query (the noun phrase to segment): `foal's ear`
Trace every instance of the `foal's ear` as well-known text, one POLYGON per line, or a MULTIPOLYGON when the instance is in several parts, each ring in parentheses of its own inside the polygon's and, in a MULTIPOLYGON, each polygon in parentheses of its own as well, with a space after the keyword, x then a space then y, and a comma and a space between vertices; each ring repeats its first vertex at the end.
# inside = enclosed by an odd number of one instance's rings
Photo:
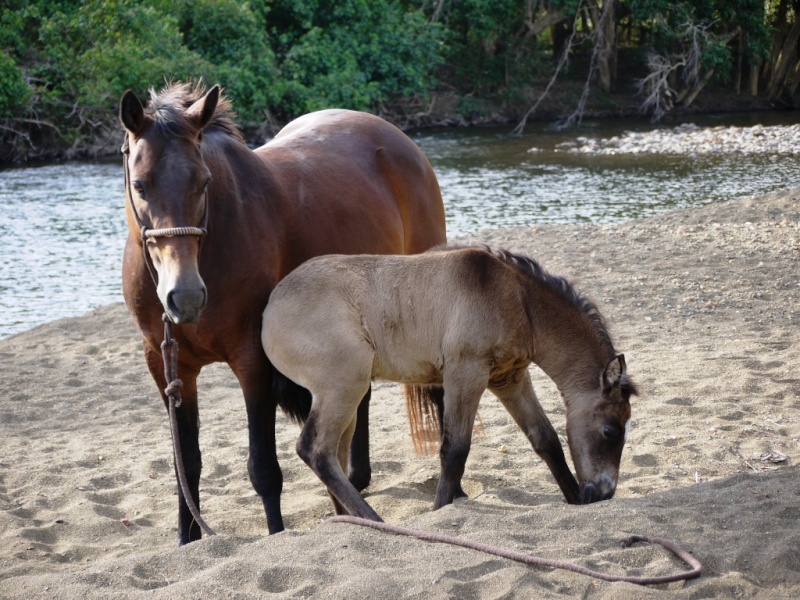
POLYGON ((605 368, 603 375, 603 390, 609 390, 614 387, 619 387, 622 380, 626 373, 626 363, 624 355, 620 354, 610 361, 605 368))
POLYGON ((192 104, 187 110, 187 116, 192 120, 198 131, 202 131, 207 126, 214 114, 220 97, 220 86, 216 85, 201 98, 192 104))
POLYGON ((146 122, 146 118, 144 112, 144 108, 141 102, 134 92, 127 90, 120 99, 119 117, 122 124, 130 133, 136 135, 142 130, 146 122))

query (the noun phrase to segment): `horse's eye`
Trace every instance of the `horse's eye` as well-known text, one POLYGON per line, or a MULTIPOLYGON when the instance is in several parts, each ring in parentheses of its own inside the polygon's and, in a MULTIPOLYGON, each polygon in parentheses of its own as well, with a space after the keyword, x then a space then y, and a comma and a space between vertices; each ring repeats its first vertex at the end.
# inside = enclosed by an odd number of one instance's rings
POLYGON ((144 186, 143 186, 141 182, 135 181, 131 184, 137 194, 142 198, 144 198, 145 194, 144 186))
POLYGON ((602 429, 602 433, 605 438, 611 441, 615 441, 619 438, 622 433, 620 429, 616 427, 611 425, 605 424, 602 429))

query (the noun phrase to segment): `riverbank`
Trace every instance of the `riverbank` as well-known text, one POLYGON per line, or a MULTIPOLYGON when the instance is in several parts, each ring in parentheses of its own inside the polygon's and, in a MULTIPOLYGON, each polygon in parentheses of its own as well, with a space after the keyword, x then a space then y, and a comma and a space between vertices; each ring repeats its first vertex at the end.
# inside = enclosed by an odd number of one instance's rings
MULTIPOLYGON (((82 317, 57 321, 0 341, 0 596, 14 598, 330 597, 497 598, 797 597, 800 593, 800 377, 800 188, 613 225, 563 225, 491 230, 473 238, 536 256, 550 270, 570 277, 599 304, 643 394, 633 400, 633 427, 623 454, 619 491, 613 500, 584 507, 565 506, 553 479, 499 403, 488 394, 480 404, 485 433, 475 439, 463 484, 471 499, 430 512, 438 473, 437 459, 412 454, 400 393, 394 385, 376 384, 372 406, 373 480, 367 499, 388 522, 456 535, 617 573, 647 575, 678 571, 684 567, 656 547, 620 548, 616 542, 624 532, 666 537, 691 550, 707 569, 700 579, 650 588, 595 581, 576 574, 521 566, 495 557, 320 521, 331 514, 330 502, 318 480, 293 452, 298 428, 280 416, 278 450, 285 477, 283 508, 288 531, 267 537, 265 518, 247 478, 245 416, 239 388, 226 366, 209 366, 200 378, 204 475, 200 485, 204 516, 221 535, 175 549, 176 498, 166 418, 144 364, 138 337, 122 304, 107 305, 82 317)), ((562 434, 565 416, 557 391, 537 370, 533 373, 541 402, 562 434)))
MULTIPOLYGON (((517 124, 545 90, 545 81, 528 89, 527 99, 518 99, 512 102, 497 99, 465 97, 449 89, 433 90, 426 101, 402 102, 382 106, 380 115, 406 131, 421 131, 445 128, 460 128, 482 126, 512 126, 517 124)), ((116 119, 116 108, 109 106, 105 117, 98 121, 92 135, 83 137, 81 142, 65 142, 53 129, 26 124, 22 129, 32 128, 24 137, 24 143, 10 134, 0 135, 0 168, 23 164, 35 164, 66 160, 103 159, 118 155, 124 132, 116 119)), ((729 90, 712 88, 703 91, 691 106, 675 106, 665 115, 664 122, 710 114, 773 113, 789 112, 787 106, 778 105, 765 97, 746 94, 731 94, 729 90)), ((650 115, 642 114, 633 88, 606 94, 595 92, 589 96, 582 114, 583 121, 625 119, 638 119, 647 124, 650 120, 650 115)), ((549 92, 538 105, 537 110, 528 116, 527 123, 558 123, 570 116, 577 108, 583 89, 583 82, 565 79, 549 92)), ((270 122, 241 131, 250 147, 258 147, 278 132, 284 123, 270 122)))

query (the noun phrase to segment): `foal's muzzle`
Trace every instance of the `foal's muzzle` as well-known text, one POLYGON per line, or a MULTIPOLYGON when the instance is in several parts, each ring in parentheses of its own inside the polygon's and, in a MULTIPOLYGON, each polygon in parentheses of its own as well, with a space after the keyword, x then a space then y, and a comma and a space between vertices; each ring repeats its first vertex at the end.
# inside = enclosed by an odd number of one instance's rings
POLYGON ((612 498, 615 492, 615 487, 603 486, 596 486, 593 482, 588 482, 581 485, 581 504, 588 504, 612 498))

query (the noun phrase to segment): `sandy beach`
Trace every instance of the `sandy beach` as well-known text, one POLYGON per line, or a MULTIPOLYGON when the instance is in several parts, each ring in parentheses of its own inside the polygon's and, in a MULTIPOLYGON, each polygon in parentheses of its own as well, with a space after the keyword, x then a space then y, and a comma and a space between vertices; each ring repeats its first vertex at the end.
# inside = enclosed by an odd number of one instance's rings
MULTIPOLYGON (((696 580, 648 587, 600 581, 569 572, 527 566, 468 550, 325 521, 334 512, 321 483, 294 453, 298 426, 279 415, 278 457, 284 472, 283 514, 288 531, 267 537, 265 515, 246 474, 247 435, 242 397, 235 378, 224 364, 205 368, 199 381, 204 467, 201 489, 202 515, 220 535, 176 548, 177 500, 167 416, 143 361, 139 336, 123 304, 104 306, 84 316, 56 321, 0 341, 0 598, 481 598, 800 598, 800 188, 614 225, 567 225, 495 230, 470 238, 535 256, 548 270, 568 277, 598 303, 642 393, 633 400, 633 426, 623 454, 618 492, 612 500, 587 506, 566 505, 551 475, 497 400, 488 393, 480 402, 484 433, 474 439, 463 484, 470 498, 432 513, 439 458, 413 454, 401 392, 395 384, 375 383, 371 412, 373 478, 366 499, 387 522, 472 539, 531 554, 562 559, 615 574, 656 575, 683 570, 685 565, 656 546, 618 544, 626 533, 667 537, 692 552, 705 566, 705 574, 696 580)), ((564 433, 564 410, 554 385, 535 367, 532 371, 538 395, 560 434, 564 433)))

